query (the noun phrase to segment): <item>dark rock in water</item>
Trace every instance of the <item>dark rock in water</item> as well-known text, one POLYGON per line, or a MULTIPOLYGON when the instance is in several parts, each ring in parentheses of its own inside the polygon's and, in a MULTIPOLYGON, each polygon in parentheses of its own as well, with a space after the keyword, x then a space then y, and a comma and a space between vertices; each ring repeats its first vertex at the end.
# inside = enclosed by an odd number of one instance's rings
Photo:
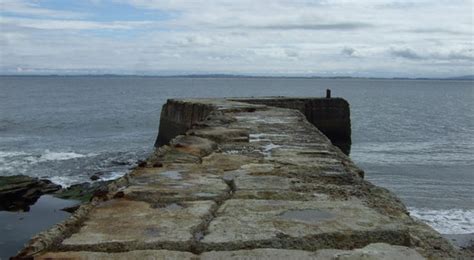
POLYGON ((104 174, 104 172, 97 172, 93 174, 90 178, 90 180, 95 181, 100 179, 104 174))
POLYGON ((80 207, 80 203, 79 205, 72 206, 70 207, 66 207, 62 209, 61 210, 72 214, 73 213, 80 207))
POLYGON ((21 175, 17 175, 13 176, 0 176, 0 210, 17 211, 29 211, 31 205, 33 205, 42 194, 52 193, 61 189, 61 186, 55 184, 50 181, 21 175))
POLYGON ((85 183, 77 184, 73 185, 54 194, 54 196, 60 198, 65 199, 69 199, 78 200, 84 202, 90 201, 90 200, 94 195, 95 193, 100 192, 107 189, 107 185, 111 182, 109 181, 101 181, 103 182, 85 183))
POLYGON ((141 160, 137 161, 137 163, 138 167, 142 168, 147 166, 147 162, 146 161, 142 161, 141 160))
POLYGON ((163 167, 163 164, 160 162, 155 162, 153 165, 154 168, 158 168, 163 167))
POLYGON ((130 165, 131 163, 127 161, 118 161, 114 160, 110 162, 114 165, 121 166, 130 165))

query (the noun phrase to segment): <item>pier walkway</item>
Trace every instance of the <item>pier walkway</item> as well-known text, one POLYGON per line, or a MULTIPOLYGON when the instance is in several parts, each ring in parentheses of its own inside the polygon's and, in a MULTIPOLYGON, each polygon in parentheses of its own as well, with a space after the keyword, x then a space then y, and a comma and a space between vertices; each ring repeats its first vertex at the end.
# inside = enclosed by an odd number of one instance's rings
MULTIPOLYGON (((33 256, 37 259, 293 259, 395 259, 456 258, 457 251, 430 227, 412 219, 403 204, 391 193, 364 180, 362 171, 312 123, 302 107, 311 110, 314 118, 322 107, 311 109, 308 104, 319 104, 319 99, 291 99, 277 98, 256 100, 204 99, 170 100, 163 108, 159 137, 157 143, 161 145, 151 157, 129 174, 110 185, 109 190, 97 195, 89 204, 81 206, 71 218, 32 239, 19 256, 33 256), (284 104, 270 106, 273 101, 284 104)), ((344 113, 326 106, 326 110, 347 117, 344 113)))

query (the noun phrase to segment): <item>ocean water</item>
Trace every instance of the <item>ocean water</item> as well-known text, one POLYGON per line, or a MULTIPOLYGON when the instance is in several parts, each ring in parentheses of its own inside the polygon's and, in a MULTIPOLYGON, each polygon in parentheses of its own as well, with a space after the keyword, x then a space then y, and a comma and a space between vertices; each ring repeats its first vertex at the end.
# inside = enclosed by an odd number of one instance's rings
POLYGON ((413 215, 424 220, 443 234, 474 234, 474 81, 418 80, 320 79, 248 78, 179 78, 133 77, 24 77, 0 76, 0 175, 23 174, 46 178, 65 186, 86 181, 96 172, 105 173, 104 178, 113 179, 126 173, 139 159, 143 159, 152 151, 157 132, 161 107, 168 98, 197 97, 288 96, 323 96, 329 87, 334 95, 347 99, 351 106, 352 132, 353 142, 350 156, 366 173, 366 178, 376 184, 392 190, 406 203, 413 215))

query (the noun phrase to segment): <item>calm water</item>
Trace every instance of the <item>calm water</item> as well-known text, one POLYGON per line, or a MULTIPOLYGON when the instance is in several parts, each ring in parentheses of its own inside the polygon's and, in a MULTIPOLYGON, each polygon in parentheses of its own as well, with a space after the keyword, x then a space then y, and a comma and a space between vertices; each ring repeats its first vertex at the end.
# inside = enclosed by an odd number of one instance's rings
POLYGON ((136 77, 0 77, 0 175, 24 174, 48 178, 63 185, 87 181, 94 172, 105 172, 108 179, 122 175, 139 159, 143 159, 151 151, 157 132, 161 107, 167 98, 191 97, 268 96, 274 95, 291 96, 323 96, 326 88, 331 88, 334 96, 344 97, 351 105, 353 134, 352 159, 365 170, 368 179, 397 193, 410 208, 411 212, 427 221, 442 233, 474 233, 474 86, 472 81, 350 80, 296 79, 204 79, 136 77))

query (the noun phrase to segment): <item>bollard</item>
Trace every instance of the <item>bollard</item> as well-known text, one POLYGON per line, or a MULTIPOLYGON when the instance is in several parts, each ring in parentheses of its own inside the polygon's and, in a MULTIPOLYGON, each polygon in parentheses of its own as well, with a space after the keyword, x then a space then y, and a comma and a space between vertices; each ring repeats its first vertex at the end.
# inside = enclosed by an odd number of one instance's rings
POLYGON ((328 89, 326 91, 326 98, 331 98, 331 91, 332 90, 328 89))

